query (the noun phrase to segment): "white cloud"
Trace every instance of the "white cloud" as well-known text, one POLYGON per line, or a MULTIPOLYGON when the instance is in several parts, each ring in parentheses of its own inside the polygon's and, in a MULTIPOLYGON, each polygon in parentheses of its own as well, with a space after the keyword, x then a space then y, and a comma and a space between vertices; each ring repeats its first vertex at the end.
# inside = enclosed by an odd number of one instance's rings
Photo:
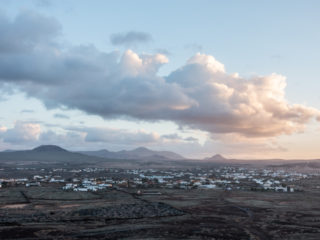
MULTIPOLYGON (((0 134, 7 131, 7 128, 3 126, 0 126, 0 134)), ((0 136, 1 136, 1 135, 0 136)))
POLYGON ((36 141, 39 137, 41 130, 41 128, 39 124, 31 123, 26 123, 18 121, 17 121, 14 126, 14 127, 8 129, 4 127, 1 128, 0 134, 0 138, 2 138, 4 142, 16 144, 17 143, 18 144, 26 142, 32 142, 36 141))
POLYGON ((11 21, 2 16, 3 22, 0 29, 7 29, 11 31, 3 31, 0 37, 0 81, 20 89, 28 95, 42 100, 48 108, 57 108, 62 106, 73 109, 78 109, 90 114, 98 115, 106 119, 121 117, 151 121, 164 120, 172 121, 183 127, 185 126, 215 134, 225 133, 232 133, 249 138, 254 137, 269 137, 303 131, 304 127, 311 119, 316 118, 320 121, 320 110, 303 105, 289 103, 285 96, 286 78, 278 74, 243 78, 235 73, 227 73, 223 64, 216 60, 213 56, 202 54, 197 54, 189 59, 182 67, 164 77, 158 75, 159 68, 168 62, 167 57, 161 54, 139 54, 129 50, 125 51, 122 56, 117 52, 106 53, 96 49, 93 45, 68 47, 63 46, 56 40, 59 33, 59 24, 53 19, 30 13, 21 13, 15 20, 11 21), (18 35, 24 39, 20 45, 15 40, 18 35), (25 27, 31 30, 26 32, 25 27))
POLYGON ((263 139, 250 139, 242 137, 236 134, 226 134, 222 135, 216 134, 212 135, 211 140, 209 137, 203 144, 199 144, 199 140, 193 137, 183 137, 176 133, 163 135, 156 132, 148 132, 142 129, 138 130, 133 130, 96 127, 72 127, 61 129, 58 131, 42 131, 41 127, 38 123, 16 122, 13 128, 0 127, 0 139, 2 148, 29 149, 44 144, 55 144, 70 150, 90 150, 107 149, 113 151, 128 149, 132 149, 141 146, 145 146, 155 150, 167 150, 176 152, 191 158, 202 158, 210 156, 216 153, 220 153, 227 157, 238 157, 250 158, 259 157, 263 153, 264 158, 269 158, 276 154, 281 154, 287 151, 286 147, 281 146, 274 138, 266 143, 263 139))

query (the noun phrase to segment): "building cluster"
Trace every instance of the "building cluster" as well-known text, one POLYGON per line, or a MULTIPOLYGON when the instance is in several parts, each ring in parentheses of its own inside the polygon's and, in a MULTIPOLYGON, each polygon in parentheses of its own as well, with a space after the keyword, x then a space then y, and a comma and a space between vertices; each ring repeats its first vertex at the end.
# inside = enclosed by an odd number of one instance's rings
POLYGON ((185 170, 171 169, 171 170, 141 169, 128 170, 124 169, 87 168, 81 169, 67 169, 61 168, 45 170, 46 169, 40 169, 39 174, 21 178, 6 178, 0 179, 0 187, 7 187, 21 185, 28 187, 41 186, 50 184, 59 186, 67 191, 97 191, 109 188, 129 188, 142 189, 155 188, 178 189, 209 189, 238 190, 265 191, 291 192, 303 190, 299 183, 301 180, 315 176, 308 174, 304 174, 293 171, 289 172, 281 170, 263 169, 258 169, 239 167, 219 167, 209 169, 197 168, 185 170))
POLYGON ((96 181, 96 179, 85 179, 80 183, 73 183, 75 182, 79 182, 77 180, 72 183, 66 183, 66 185, 62 187, 65 190, 82 191, 82 192, 91 191, 95 192, 99 190, 102 190, 107 188, 111 188, 114 186, 110 183, 100 181, 96 181))

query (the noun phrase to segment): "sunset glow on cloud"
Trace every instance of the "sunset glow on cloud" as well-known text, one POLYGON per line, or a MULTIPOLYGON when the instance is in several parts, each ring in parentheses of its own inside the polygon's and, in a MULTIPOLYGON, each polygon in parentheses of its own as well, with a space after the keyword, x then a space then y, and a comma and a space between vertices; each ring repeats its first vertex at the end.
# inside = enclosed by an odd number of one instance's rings
POLYGON ((53 15, 41 13, 37 10, 23 9, 10 16, 0 11, 0 88, 3 96, 8 99, 13 98, 19 94, 43 104, 47 113, 40 119, 30 117, 33 113, 39 111, 28 104, 28 99, 23 107, 19 104, 19 113, 22 117, 3 115, 0 121, 0 145, 2 150, 18 144, 19 147, 52 142, 60 142, 69 146, 71 142, 91 149, 93 141, 108 148, 112 141, 126 148, 142 145, 157 145, 166 148, 166 144, 187 147, 194 144, 194 156, 211 151, 227 151, 229 145, 237 146, 241 144, 257 149, 266 147, 265 141, 269 141, 267 149, 274 149, 270 155, 284 152, 277 139, 284 136, 294 136, 302 133, 315 124, 319 127, 320 117, 319 105, 293 100, 287 96, 287 85, 292 84, 289 79, 280 72, 271 71, 267 74, 252 73, 246 74, 229 71, 227 62, 220 61, 212 52, 192 53, 182 63, 170 62, 176 58, 159 50, 151 51, 143 51, 144 44, 151 44, 158 39, 146 31, 119 31, 110 35, 111 43, 108 49, 102 49, 94 43, 77 44, 65 41, 64 23, 53 15), (142 123, 152 124, 162 123, 163 125, 153 130, 132 125, 142 123), (79 111, 83 119, 81 124, 75 124, 75 111, 79 111), (177 128, 169 133, 165 130, 168 123, 173 123, 177 128), (129 127, 115 125, 118 120, 127 121, 129 127), (55 110, 63 111, 53 113, 49 118, 46 114, 55 110), (114 121, 113 126, 108 126, 108 121, 114 121), (229 141, 231 135, 233 140, 229 141))

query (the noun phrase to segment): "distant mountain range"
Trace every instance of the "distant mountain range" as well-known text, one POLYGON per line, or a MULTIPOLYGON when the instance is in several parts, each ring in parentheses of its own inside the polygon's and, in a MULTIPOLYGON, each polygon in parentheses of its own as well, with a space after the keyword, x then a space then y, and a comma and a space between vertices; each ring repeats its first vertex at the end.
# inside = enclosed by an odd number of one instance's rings
POLYGON ((228 159, 219 154, 203 159, 187 159, 176 153, 168 151, 155 151, 142 147, 137 148, 129 151, 125 150, 114 152, 106 150, 73 152, 64 149, 58 146, 52 145, 43 145, 30 150, 22 150, 18 151, 12 150, 7 150, 0 153, 0 166, 32 166, 51 167, 55 166, 86 167, 128 168, 182 168, 205 167, 210 167, 231 165, 236 166, 242 165, 243 166, 268 167, 281 168, 287 169, 291 168, 320 169, 320 159, 308 160, 284 160, 280 159, 258 160, 250 160, 228 159))
POLYGON ((35 164, 39 163, 44 164, 66 164, 75 163, 80 164, 95 163, 101 161, 101 159, 90 156, 88 156, 78 153, 71 152, 64 149, 58 146, 52 145, 44 145, 35 148, 31 150, 21 150, 16 151, 12 150, 0 152, 0 163, 9 164, 18 164, 16 165, 25 164, 35 164))
POLYGON ((72 152, 55 145, 43 145, 30 150, 6 150, 0 153, 0 164, 14 166, 50 166, 62 166, 60 165, 78 167, 85 166, 108 167, 124 167, 128 168, 133 167, 139 167, 143 166, 156 167, 158 166, 167 167, 171 166, 169 161, 178 161, 179 163, 174 163, 175 166, 182 164, 179 160, 183 160, 186 159, 182 156, 173 152, 165 151, 155 151, 142 147, 127 151, 112 152, 106 150, 92 151, 72 152))
POLYGON ((130 151, 125 150, 114 152, 106 150, 90 151, 83 151, 79 152, 79 153, 91 156, 102 157, 100 158, 117 159, 125 159, 146 160, 181 160, 186 158, 176 153, 168 151, 154 151, 144 147, 140 147, 133 150, 128 150, 130 151))
POLYGON ((217 154, 211 157, 205 158, 203 159, 206 161, 225 161, 229 159, 227 159, 221 155, 219 154, 217 154))
POLYGON ((223 164, 224 157, 219 154, 205 160, 194 160, 188 159, 176 153, 168 151, 154 151, 144 147, 140 147, 132 150, 124 150, 116 152, 105 150, 72 152, 55 145, 43 145, 30 150, 6 150, 0 153, 0 165, 21 166, 37 166, 46 167, 59 166, 82 167, 87 166, 121 168, 138 168, 142 167, 147 168, 180 168, 204 166, 212 166, 212 164, 223 164))

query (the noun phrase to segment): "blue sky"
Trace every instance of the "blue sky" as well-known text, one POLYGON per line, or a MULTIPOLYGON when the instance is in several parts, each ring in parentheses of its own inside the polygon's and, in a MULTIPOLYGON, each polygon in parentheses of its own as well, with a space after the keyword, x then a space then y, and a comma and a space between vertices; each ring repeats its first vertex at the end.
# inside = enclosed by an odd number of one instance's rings
MULTIPOLYGON (((60 26, 56 35, 45 37, 45 41, 31 43, 47 47, 51 37, 56 45, 49 50, 78 55, 77 51, 92 47, 100 53, 112 53, 118 56, 116 61, 126 56, 132 60, 135 56, 163 54, 166 60, 154 57, 152 66, 146 65, 147 71, 156 67, 156 73, 148 78, 158 77, 178 84, 179 88, 185 86, 183 75, 189 73, 197 82, 197 75, 191 71, 187 61, 198 53, 202 55, 193 60, 191 64, 200 64, 215 68, 218 64, 203 56, 213 56, 215 60, 224 65, 224 75, 237 73, 246 83, 257 77, 263 78, 275 73, 286 77, 286 84, 280 104, 291 105, 278 119, 271 118, 275 125, 267 129, 258 129, 258 121, 264 124, 271 121, 261 113, 244 115, 250 109, 257 109, 262 104, 266 110, 268 99, 264 99, 244 110, 238 103, 227 109, 223 109, 222 98, 214 98, 215 89, 204 99, 196 93, 190 94, 189 90, 172 90, 172 85, 163 84, 162 80, 152 88, 163 88, 160 92, 177 91, 180 97, 168 94, 168 100, 159 104, 159 99, 144 97, 151 103, 168 107, 170 110, 150 111, 150 106, 133 105, 121 108, 124 100, 114 103, 119 110, 109 106, 103 106, 108 99, 101 98, 101 108, 90 106, 86 103, 76 104, 65 96, 56 96, 56 92, 50 94, 51 88, 46 85, 46 90, 52 98, 34 92, 21 81, 14 83, 3 74, 4 89, 10 88, 11 92, 5 90, 0 104, 2 111, 0 122, 3 137, 0 143, 0 149, 11 148, 26 148, 47 142, 59 143, 70 149, 92 149, 105 148, 113 150, 128 149, 141 145, 156 149, 168 149, 193 157, 204 157, 218 152, 233 157, 255 157, 313 158, 318 156, 317 147, 310 143, 319 139, 319 123, 316 119, 320 108, 319 82, 318 77, 320 57, 319 1, 227 1, 105 1, 2 1, 0 3, 0 12, 9 22, 23 14, 46 18, 51 27, 53 22, 60 26), (118 133, 132 140, 126 142, 123 138, 113 141, 105 137, 96 138, 88 137, 96 133, 93 128, 104 129, 106 136, 118 133), (234 119, 229 126, 222 126, 218 120, 226 116, 231 119, 240 112, 244 111, 242 116, 248 117, 247 125, 243 126, 242 118, 234 119), (112 44, 112 36, 125 37, 129 33, 133 33, 137 40, 119 44, 112 44), (188 106, 189 111, 175 113, 171 110, 188 106), (139 40, 136 36, 144 36, 144 40, 139 40), (303 105, 303 110, 293 104, 303 105), (204 119, 209 119, 210 124, 204 123, 204 119), (296 111, 300 117, 292 117, 296 111), (130 48, 132 53, 125 55, 130 48), (243 127, 240 131, 235 125, 243 127)), ((137 98, 145 89, 138 85, 127 85, 125 99, 137 98)), ((83 89, 79 87, 78 96, 83 96, 91 102, 93 94, 84 95, 83 89)), ((234 79, 226 85, 241 92, 243 88, 234 88, 234 79)), ((272 109, 267 114, 279 115, 278 110, 272 109)), ((32 88, 40 88, 40 79, 32 88)), ((279 85, 273 84, 273 94, 279 85)), ((33 54, 23 56, 32 60, 33 54)), ((109 62, 100 63, 109 68, 109 62)), ((254 89, 249 91, 258 91, 258 82, 254 89)), ((34 29, 40 28, 39 24, 35 23, 34 29)), ((6 29, 11 29, 14 25, 9 24, 6 29)), ((269 92, 269 86, 265 86, 264 90, 269 92)), ((83 82, 89 79, 78 79, 83 82)), ((157 94, 151 92, 150 96, 157 94)), ((128 84, 135 83, 124 81, 128 84)))

